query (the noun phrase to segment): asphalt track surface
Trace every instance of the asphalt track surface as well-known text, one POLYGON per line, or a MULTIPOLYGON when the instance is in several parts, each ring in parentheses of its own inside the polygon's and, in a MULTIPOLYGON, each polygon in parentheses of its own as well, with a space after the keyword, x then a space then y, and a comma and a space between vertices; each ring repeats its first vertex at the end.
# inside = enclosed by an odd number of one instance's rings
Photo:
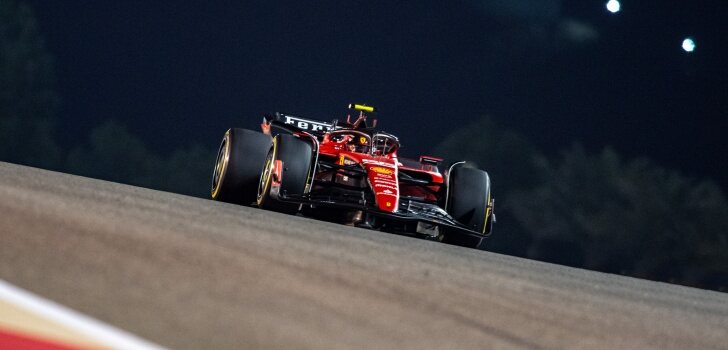
POLYGON ((0 162, 0 278, 164 346, 176 349, 482 349, 486 348, 583 349, 728 349, 728 294, 587 271, 415 239, 135 187, 8 164, 0 162))

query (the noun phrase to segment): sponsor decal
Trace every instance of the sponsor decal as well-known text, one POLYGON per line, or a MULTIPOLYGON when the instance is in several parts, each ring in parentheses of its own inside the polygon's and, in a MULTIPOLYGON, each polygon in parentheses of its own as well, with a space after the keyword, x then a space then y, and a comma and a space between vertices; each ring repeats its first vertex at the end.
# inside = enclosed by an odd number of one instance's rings
POLYGON ((368 159, 363 159, 362 162, 364 164, 372 164, 381 166, 390 167, 394 165, 386 162, 368 159))
POLYGON ((382 184, 387 185, 394 186, 398 185, 397 182, 398 181, 386 180, 374 179, 374 184, 382 184))
POLYGON ((375 166, 371 168, 370 169, 370 170, 376 173, 390 175, 394 173, 394 170, 390 168, 386 168, 381 166, 375 166))
POLYGON ((373 186, 377 189, 384 188, 382 189, 387 189, 398 190, 398 188, 394 186, 382 184, 376 184, 373 186))
POLYGON ((293 125, 303 130, 318 131, 324 131, 324 130, 328 131, 332 128, 331 124, 319 122, 293 116, 285 115, 284 117, 285 119, 283 123, 293 125))
POLYGON ((385 189, 381 192, 383 193, 388 194, 393 194, 394 192, 389 189, 385 189))

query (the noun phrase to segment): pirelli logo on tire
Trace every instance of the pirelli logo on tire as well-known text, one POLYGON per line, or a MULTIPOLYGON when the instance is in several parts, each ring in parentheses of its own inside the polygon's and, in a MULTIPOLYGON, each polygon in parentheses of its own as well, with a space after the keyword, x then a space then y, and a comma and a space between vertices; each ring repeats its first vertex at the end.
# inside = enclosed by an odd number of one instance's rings
POLYGON ((381 174, 390 175, 394 173, 394 170, 390 168, 387 168, 379 166, 373 166, 375 167, 371 167, 370 170, 376 173, 381 174))

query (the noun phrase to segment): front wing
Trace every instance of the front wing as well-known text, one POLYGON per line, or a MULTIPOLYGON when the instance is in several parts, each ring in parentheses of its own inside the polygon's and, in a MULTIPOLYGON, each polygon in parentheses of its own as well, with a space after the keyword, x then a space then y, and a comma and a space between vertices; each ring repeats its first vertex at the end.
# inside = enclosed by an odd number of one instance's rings
POLYGON ((400 199, 400 210, 394 213, 382 211, 367 200, 365 195, 356 191, 344 191, 337 193, 314 193, 290 195, 280 192, 278 199, 284 201, 324 207, 360 210, 367 214, 377 218, 384 224, 380 229, 384 231, 405 234, 419 234, 432 239, 438 239, 445 243, 470 247, 480 247, 487 236, 483 234, 468 228, 452 219, 446 212, 436 205, 407 199, 400 199))

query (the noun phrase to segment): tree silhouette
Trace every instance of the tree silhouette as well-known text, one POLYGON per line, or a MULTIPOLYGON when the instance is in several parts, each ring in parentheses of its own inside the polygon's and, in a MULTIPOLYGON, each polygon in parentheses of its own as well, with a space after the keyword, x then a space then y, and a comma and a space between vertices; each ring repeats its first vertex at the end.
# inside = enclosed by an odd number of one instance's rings
POLYGON ((39 33, 33 11, 25 4, 10 0, 0 0, 0 160, 48 168, 58 168, 61 154, 54 140, 53 130, 58 99, 54 89, 55 79, 51 55, 47 51, 42 37, 39 33))
POLYGON ((544 181, 538 164, 542 156, 526 138, 517 132, 502 127, 492 118, 487 116, 475 120, 471 123, 453 132, 434 148, 432 153, 445 158, 447 163, 464 160, 475 163, 478 167, 487 171, 491 178, 493 195, 495 199, 497 217, 496 232, 487 243, 487 250, 525 257, 531 240, 531 233, 522 227, 513 215, 511 200, 512 195, 515 191, 535 187, 544 181))
POLYGON ((210 198, 210 192, 212 176, 212 171, 215 161, 216 154, 214 149, 205 147, 195 144, 188 148, 178 149, 167 158, 162 160, 160 174, 155 177, 155 182, 152 186, 157 189, 206 198, 210 198))
POLYGON ((724 253, 728 247, 728 205, 720 187, 709 181, 697 181, 664 169, 645 159, 641 159, 625 162, 609 147, 597 155, 589 155, 579 146, 574 146, 555 161, 547 162, 543 169, 548 178, 543 186, 514 195, 512 208, 518 221, 531 232, 534 240, 527 255, 539 259, 570 264, 596 270, 693 285, 709 285, 715 288, 728 286, 728 257, 724 253))
POLYGON ((488 245, 488 250, 589 269, 716 289, 728 289, 728 228, 728 204, 719 186, 708 180, 699 181, 662 168, 646 159, 623 161, 617 153, 608 148, 596 155, 589 154, 577 144, 553 159, 546 158, 525 138, 516 132, 501 127, 491 118, 485 117, 455 131, 433 150, 451 161, 472 160, 491 174, 498 222, 488 245))
POLYGON ((66 165, 66 171, 80 175, 112 181, 202 197, 209 197, 210 180, 215 154, 213 150, 194 144, 188 149, 178 149, 168 157, 163 157, 149 151, 141 139, 130 133, 126 127, 114 120, 108 120, 92 130, 86 143, 76 147, 70 151, 66 165))
POLYGON ((80 175, 112 181, 147 187, 151 187, 154 183, 155 170, 161 160, 149 152, 144 144, 140 139, 133 135, 121 124, 113 120, 108 120, 91 131, 87 144, 76 147, 69 153, 65 171, 80 175))
POLYGON ((166 158, 149 151, 143 141, 131 133, 119 122, 108 120, 93 130, 84 144, 73 147, 57 145, 54 137, 55 117, 59 99, 55 91, 55 79, 52 56, 46 49, 44 41, 39 32, 34 14, 27 4, 13 0, 0 0, 0 161, 4 161, 49 169, 59 170, 86 176, 199 196, 208 196, 211 164, 214 160, 214 152, 203 147, 193 145, 186 149, 179 149, 166 158))

